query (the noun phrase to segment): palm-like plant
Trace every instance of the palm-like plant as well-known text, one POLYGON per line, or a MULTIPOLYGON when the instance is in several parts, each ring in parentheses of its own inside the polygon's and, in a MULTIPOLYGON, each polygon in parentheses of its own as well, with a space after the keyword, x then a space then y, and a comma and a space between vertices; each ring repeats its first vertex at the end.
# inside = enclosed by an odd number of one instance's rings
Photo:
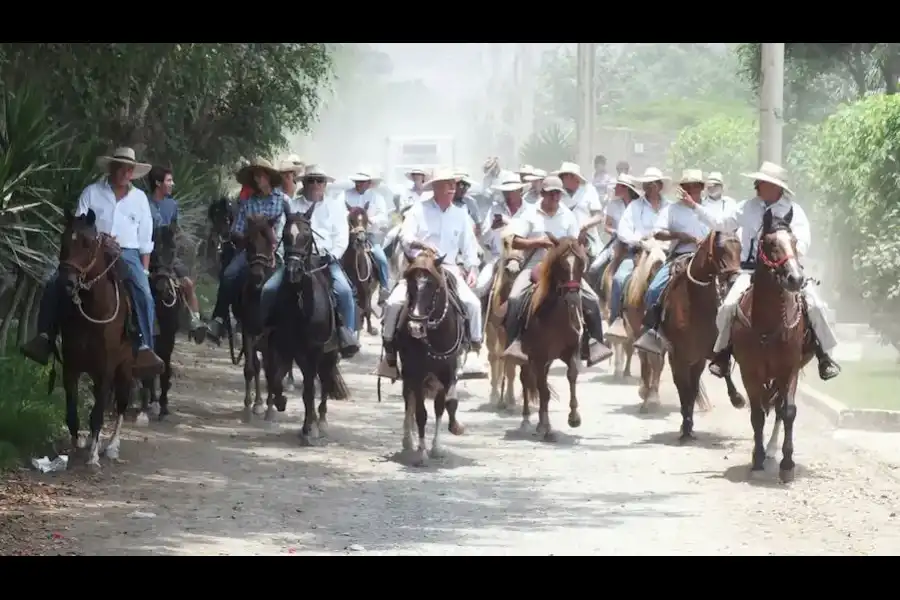
POLYGON ((541 131, 534 133, 523 146, 520 152, 521 162, 550 171, 558 167, 562 162, 575 160, 576 146, 574 132, 555 123, 541 131))

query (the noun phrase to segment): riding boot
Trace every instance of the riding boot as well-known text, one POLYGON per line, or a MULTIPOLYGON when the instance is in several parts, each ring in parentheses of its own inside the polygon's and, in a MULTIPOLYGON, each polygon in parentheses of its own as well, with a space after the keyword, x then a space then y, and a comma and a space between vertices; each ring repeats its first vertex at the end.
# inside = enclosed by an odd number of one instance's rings
POLYGON ((54 277, 46 284, 42 294, 37 326, 38 334, 19 349, 25 357, 42 365, 47 365, 53 352, 58 331, 57 325, 59 316, 59 299, 62 292, 58 278, 54 277))
POLYGON ((592 299, 582 297, 584 320, 587 332, 591 338, 589 344, 589 351, 587 359, 587 363, 589 367, 604 361, 612 357, 613 353, 611 349, 604 344, 603 320, 598 307, 592 299))
POLYGON ((383 357, 378 366, 375 373, 377 376, 389 378, 395 380, 399 378, 399 372, 397 366, 397 355, 392 340, 383 339, 383 357))
POLYGON ((52 354, 55 343, 55 335, 51 337, 49 333, 40 333, 20 348, 21 353, 27 358, 42 365, 47 365, 52 354))
POLYGON ((661 323, 662 313, 662 304, 658 302, 646 311, 643 322, 644 330, 642 334, 635 343, 634 347, 639 350, 660 355, 664 354, 665 350, 665 344, 663 339, 658 330, 661 323))
POLYGON ((356 355, 360 350, 360 345, 356 334, 349 328, 345 326, 341 326, 338 330, 338 339, 341 357, 348 359, 356 355))
POLYGON ((841 372, 841 368, 832 357, 824 351, 816 338, 816 356, 818 363, 818 371, 821 380, 826 381, 838 376, 841 372))
POLYGON ((713 358, 709 366, 709 371, 714 377, 722 378, 731 371, 731 359, 732 349, 730 345, 723 350, 717 353, 713 358))
POLYGON ((508 345, 501 357, 523 364, 527 362, 528 358, 522 347, 520 337, 523 329, 522 300, 517 298, 510 297, 508 301, 508 311, 505 320, 505 326, 508 345))

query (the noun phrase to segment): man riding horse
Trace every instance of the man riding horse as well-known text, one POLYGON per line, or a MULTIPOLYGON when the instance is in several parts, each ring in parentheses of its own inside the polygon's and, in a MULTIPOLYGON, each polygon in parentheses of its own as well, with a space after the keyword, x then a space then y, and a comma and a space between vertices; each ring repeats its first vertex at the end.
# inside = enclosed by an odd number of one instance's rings
POLYGON ((522 182, 516 174, 511 172, 501 172, 500 183, 494 187, 494 191, 501 192, 504 201, 492 204, 481 227, 483 244, 489 249, 491 256, 479 273, 475 288, 475 294, 482 299, 490 287, 494 273, 494 267, 502 252, 501 232, 511 219, 521 214, 527 205, 523 201, 522 193, 528 184, 522 182))
MULTIPOLYGON (((714 350, 716 355, 708 370, 714 375, 721 378, 730 370, 731 356, 731 329, 741 297, 751 285, 751 277, 760 253, 758 237, 762 229, 765 212, 771 212, 772 217, 783 218, 792 210, 791 230, 797 241, 797 254, 801 257, 808 253, 812 239, 810 223, 802 207, 792 201, 793 193, 787 184, 788 176, 787 171, 779 165, 764 161, 757 172, 742 175, 753 180, 757 196, 740 204, 734 212, 718 215, 703 205, 692 200, 685 200, 685 204, 696 212, 697 216, 712 229, 719 231, 741 231, 742 253, 741 263, 742 272, 734 281, 717 315, 718 335, 714 350)), ((822 380, 829 380, 840 374, 840 367, 829 354, 838 343, 826 316, 826 306, 813 286, 805 285, 802 290, 811 327, 815 336, 819 375, 822 380)))
POLYGON ((594 259, 589 268, 587 276, 588 281, 598 289, 604 272, 613 259, 617 228, 627 206, 641 195, 632 178, 626 174, 620 174, 615 181, 614 196, 607 204, 603 212, 591 218, 582 228, 590 228, 602 224, 605 232, 610 236, 610 240, 594 259))
POLYGON ((378 237, 382 234, 389 223, 387 207, 383 197, 374 190, 373 186, 378 180, 370 173, 370 169, 363 169, 349 177, 355 187, 344 192, 344 198, 347 208, 361 208, 367 211, 369 222, 369 230, 368 235, 371 246, 372 256, 376 262, 378 279, 380 284, 379 297, 378 303, 383 305, 388 293, 388 260, 378 237))
MULTIPOLYGON (((416 204, 407 212, 400 233, 400 243, 406 253, 416 253, 423 250, 430 251, 437 257, 442 257, 442 271, 454 284, 455 292, 464 309, 468 323, 468 344, 470 351, 476 353, 481 349, 482 337, 481 303, 471 288, 475 285, 478 265, 477 242, 469 217, 464 209, 454 205, 453 200, 458 178, 453 171, 441 168, 424 187, 433 192, 433 197, 416 204), (463 260, 463 271, 456 261, 460 255, 463 260)), ((375 374, 397 380, 399 376, 393 339, 403 310, 408 300, 407 281, 402 278, 390 294, 384 309, 383 326, 384 357, 375 374)))
POLYGON ((575 215, 580 231, 579 236, 584 241, 588 256, 592 258, 599 254, 601 249, 599 236, 596 227, 603 219, 603 207, 596 189, 581 173, 580 165, 565 161, 554 174, 558 175, 563 184, 566 193, 563 197, 562 202, 575 215))
POLYGON ((524 203, 533 204, 540 202, 541 198, 541 187, 543 180, 547 175, 547 172, 542 169, 532 167, 529 172, 523 171, 527 165, 518 171, 523 182, 529 185, 523 197, 524 203))
POLYGON ((706 179, 706 192, 703 202, 704 206, 715 214, 730 214, 737 210, 737 202, 732 198, 724 194, 724 182, 721 172, 714 171, 709 173, 706 179))
MULTIPOLYGON (((107 176, 84 189, 79 200, 75 216, 82 216, 94 211, 96 229, 104 238, 102 251, 109 255, 119 255, 114 262, 117 275, 127 283, 140 334, 140 340, 133 368, 135 378, 159 376, 165 365, 153 350, 154 303, 148 277, 150 255, 153 249, 153 221, 149 201, 145 193, 131 183, 151 171, 151 165, 136 162, 134 149, 121 146, 110 156, 99 157, 97 161, 98 166, 107 172, 107 176)), ((41 301, 38 319, 38 335, 23 346, 22 352, 28 358, 46 366, 52 353, 59 328, 59 312, 62 296, 67 293, 57 270, 46 284, 41 301)))
MULTIPOLYGON (((524 327, 526 293, 536 277, 533 271, 540 262, 548 249, 554 246, 554 240, 563 237, 578 238, 580 231, 575 215, 560 202, 565 192, 561 178, 549 175, 543 182, 541 204, 531 205, 511 222, 503 236, 511 238, 510 242, 512 249, 525 251, 525 265, 514 281, 510 294, 506 323, 509 345, 502 356, 524 364, 529 360, 523 351, 520 335, 524 327)), ((594 291, 582 280, 580 284, 583 318, 591 340, 587 359, 589 367, 612 357, 612 352, 604 343, 601 309, 599 299, 594 291)))

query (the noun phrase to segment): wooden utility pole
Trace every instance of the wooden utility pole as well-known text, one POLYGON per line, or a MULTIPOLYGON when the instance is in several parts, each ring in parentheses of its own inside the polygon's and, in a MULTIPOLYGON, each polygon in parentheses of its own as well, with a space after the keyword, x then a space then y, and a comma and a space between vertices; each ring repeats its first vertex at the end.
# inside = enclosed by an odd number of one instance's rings
POLYGON ((592 172, 592 160, 595 104, 594 83, 595 43, 577 43, 577 80, 578 114, 576 121, 577 155, 577 162, 582 168, 584 174, 589 177, 592 172))
POLYGON ((766 161, 782 164, 783 142, 783 108, 784 86, 784 43, 761 43, 761 73, 759 133, 759 162, 766 161))

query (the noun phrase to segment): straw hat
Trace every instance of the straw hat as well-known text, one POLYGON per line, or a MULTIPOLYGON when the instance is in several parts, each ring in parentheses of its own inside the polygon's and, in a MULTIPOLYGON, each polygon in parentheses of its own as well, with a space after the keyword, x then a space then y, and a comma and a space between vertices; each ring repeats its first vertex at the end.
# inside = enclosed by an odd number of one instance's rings
POLYGON ((645 169, 643 176, 635 177, 632 179, 638 183, 648 183, 658 181, 666 182, 671 181, 671 178, 663 174, 661 170, 655 167, 649 167, 645 169))
POLYGON ((461 179, 460 175, 456 172, 450 169, 445 168, 441 168, 436 170, 431 179, 425 183, 423 187, 424 191, 431 191, 433 188, 433 184, 437 182, 442 182, 449 181, 456 182, 461 179))
POLYGON ((714 171, 709 173, 706 179, 706 183, 709 185, 724 185, 724 184, 721 172, 714 171))
POLYGON ((312 178, 324 178, 327 183, 331 183, 334 182, 334 178, 330 176, 318 165, 308 165, 303 173, 303 179, 312 178))
POLYGON ((281 173, 290 173, 299 174, 303 173, 305 169, 303 165, 288 158, 280 162, 278 166, 278 171, 281 173))
POLYGON ((683 169, 680 181, 677 183, 682 184, 697 183, 704 184, 705 182, 702 174, 702 170, 698 169, 683 169))
POLYGON ((622 185, 633 191, 639 195, 642 193, 635 184, 634 178, 627 174, 623 173, 618 176, 615 181, 615 186, 622 185))
POLYGON ((471 187, 476 183, 469 175, 467 171, 461 170, 456 170, 455 173, 459 182, 464 184, 469 187, 471 187))
POLYGON ((528 184, 521 181, 521 179, 517 173, 509 171, 502 171, 498 176, 499 183, 491 187, 492 190, 503 192, 521 191, 525 189, 528 184))
POLYGON ((543 180, 547 176, 547 172, 541 169, 537 168, 533 168, 532 173, 524 176, 524 182, 529 183, 536 181, 543 180))
POLYGON ((423 169, 417 168, 412 168, 407 170, 405 174, 407 178, 411 179, 413 175, 421 175, 427 177, 427 173, 423 169))
POLYGON ((524 164, 519 169, 516 173, 521 176, 530 176, 534 174, 535 169, 532 165, 524 164))
POLYGON ((489 173, 495 169, 499 167, 499 161, 498 157, 489 157, 484 163, 482 168, 485 174, 489 173))
POLYGON ((555 175, 549 175, 543 179, 543 182, 541 188, 541 192, 551 192, 555 191, 560 192, 565 192, 561 179, 555 175))
POLYGON ((281 174, 268 160, 261 158, 255 158, 239 170, 236 177, 237 180, 241 185, 250 186, 253 180, 253 171, 260 170, 266 172, 273 186, 281 181, 281 174))
POLYGON ((355 182, 353 183, 370 181, 374 184, 377 184, 380 180, 375 171, 375 170, 367 167, 363 167, 349 177, 350 181, 355 182))
POLYGON ((131 180, 137 179, 146 176, 152 168, 152 165, 144 163, 137 162, 135 152, 132 148, 126 147, 120 147, 115 150, 112 156, 102 156, 97 158, 97 165, 102 169, 106 170, 110 163, 116 163, 128 165, 133 167, 133 172, 131 176, 131 180))
POLYGON ((553 175, 560 176, 564 174, 570 174, 574 175, 583 183, 587 183, 586 178, 582 175, 580 166, 576 163, 570 162, 563 162, 559 169, 558 169, 550 174, 553 175))
POLYGON ((743 176, 749 178, 755 181, 763 181, 771 183, 778 186, 788 194, 793 195, 792 191, 789 187, 787 182, 788 178, 787 170, 779 165, 768 161, 764 161, 757 172, 741 174, 743 176))

